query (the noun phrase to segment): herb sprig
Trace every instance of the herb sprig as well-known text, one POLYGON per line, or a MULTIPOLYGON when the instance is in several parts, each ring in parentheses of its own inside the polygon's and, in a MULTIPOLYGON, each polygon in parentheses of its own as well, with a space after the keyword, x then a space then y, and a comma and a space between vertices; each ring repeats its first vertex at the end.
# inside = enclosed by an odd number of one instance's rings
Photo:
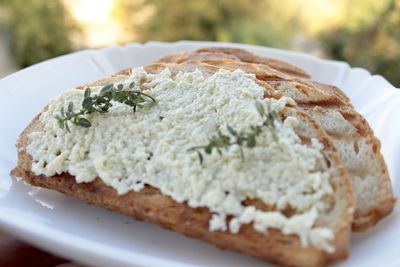
POLYGON ((78 126, 86 128, 91 127, 91 123, 84 115, 90 114, 96 112, 101 113, 105 113, 109 111, 110 107, 112 107, 112 100, 133 107, 134 113, 138 107, 141 108, 148 104, 151 106, 156 104, 156 99, 149 95, 137 90, 133 90, 135 83, 131 82, 128 89, 124 88, 123 84, 109 84, 103 87, 98 95, 94 94, 92 96, 90 87, 87 87, 84 92, 84 96, 80 110, 78 112, 74 112, 74 106, 73 102, 69 102, 66 112, 63 106, 60 111, 60 115, 55 116, 61 129, 65 129, 69 132, 71 131, 68 122, 70 122, 78 126))
POLYGON ((254 148, 257 144, 256 137, 260 135, 263 128, 267 128, 271 131, 272 137, 276 142, 278 140, 278 136, 276 131, 276 127, 274 121, 278 120, 279 122, 280 119, 277 113, 268 106, 267 112, 264 107, 260 102, 256 102, 255 104, 258 114, 263 118, 263 122, 259 125, 255 126, 250 126, 249 132, 243 131, 239 132, 233 128, 229 125, 226 126, 229 135, 223 134, 218 128, 217 134, 211 137, 207 145, 196 146, 189 149, 189 151, 197 151, 200 163, 201 165, 204 161, 204 157, 202 151, 206 154, 211 154, 214 149, 222 156, 222 150, 234 145, 238 145, 239 147, 242 160, 244 160, 243 146, 250 148, 254 148))

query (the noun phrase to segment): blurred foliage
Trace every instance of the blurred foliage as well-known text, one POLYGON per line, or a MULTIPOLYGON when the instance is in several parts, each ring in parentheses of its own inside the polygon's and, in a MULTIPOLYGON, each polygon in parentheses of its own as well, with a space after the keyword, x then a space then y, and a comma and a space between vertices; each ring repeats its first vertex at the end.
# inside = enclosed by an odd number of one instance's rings
POLYGON ((124 27, 129 40, 145 41, 152 40, 166 41, 187 40, 203 40, 248 43, 292 49, 296 36, 305 37, 315 43, 321 42, 328 57, 346 61, 352 65, 368 68, 371 72, 382 74, 394 84, 400 86, 400 76, 397 71, 400 67, 400 0, 342 0, 335 3, 327 1, 312 1, 304 6, 304 1, 288 0, 205 0, 199 1, 177 0, 116 0, 114 14, 121 22, 124 27), (328 19, 323 19, 324 15, 329 14, 329 5, 339 6, 340 13, 333 15, 328 19), (307 7, 319 8, 324 7, 325 13, 319 14, 307 9, 307 7))
POLYGON ((18 66, 25 67, 52 57, 68 53, 72 51, 73 49, 70 37, 73 32, 79 29, 73 24, 66 11, 62 1, 58 0, 0 0, 0 8, 7 10, 6 26, 10 27, 11 48, 18 66))
POLYGON ((200 1, 178 0, 140 0, 136 1, 126 0, 117 0, 114 13, 124 26, 127 34, 134 39, 141 41, 154 40, 163 41, 194 40, 222 41, 247 43, 283 47, 287 47, 289 40, 296 30, 296 17, 295 7, 289 8, 283 8, 282 1, 276 0, 267 1, 263 0, 204 0, 200 1))
MULTIPOLYGON (((374 73, 382 74, 395 85, 400 86, 400 76, 397 72, 400 68, 400 0, 308 0, 306 5, 303 0, 132 0, 113 0, 113 15, 120 23, 124 30, 121 43, 136 41, 143 42, 153 40, 163 41, 192 40, 202 40, 247 43, 319 53, 328 57, 346 61, 355 66, 365 67, 374 73)), ((67 53, 74 49, 71 38, 81 31, 72 20, 63 4, 71 0, 0 0, 0 25, 2 16, 1 7, 6 10, 9 18, 5 20, 10 31, 13 52, 18 65, 24 67, 48 58, 67 53)), ((92 12, 96 12, 95 5, 92 12)))
POLYGON ((351 65, 364 67, 375 73, 381 74, 398 87, 400 86, 400 0, 388 0, 390 1, 364 1, 365 6, 355 5, 360 1, 351 1, 345 13, 346 22, 331 30, 321 34, 321 39, 325 46, 326 50, 331 57, 349 62, 351 65), (383 3, 383 7, 378 7, 371 9, 365 8, 368 3, 375 3, 383 3), (376 12, 371 16, 368 12, 376 12), (354 16, 351 15, 358 14, 354 16))

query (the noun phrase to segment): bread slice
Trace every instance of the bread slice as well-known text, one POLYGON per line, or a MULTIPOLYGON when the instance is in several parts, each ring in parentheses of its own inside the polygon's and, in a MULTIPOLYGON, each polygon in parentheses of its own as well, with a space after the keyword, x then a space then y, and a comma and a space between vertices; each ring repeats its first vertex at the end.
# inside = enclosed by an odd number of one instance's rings
MULTIPOLYGON (((22 133, 17 143, 18 153, 18 164, 12 172, 14 176, 21 177, 27 182, 32 185, 56 190, 78 198, 86 202, 95 204, 143 220, 155 223, 167 229, 173 230, 195 238, 209 242, 221 248, 234 250, 250 254, 259 258, 287 266, 324 266, 329 262, 347 257, 354 206, 352 191, 349 179, 332 140, 309 115, 295 108, 286 107, 281 117, 294 116, 301 122, 295 129, 305 145, 309 144, 311 138, 315 138, 324 145, 322 152, 326 161, 325 167, 335 194, 324 200, 331 207, 326 212, 318 217, 317 226, 327 227, 333 231, 334 237, 330 244, 335 248, 333 254, 312 246, 302 246, 297 235, 285 235, 280 230, 272 229, 267 235, 256 231, 251 225, 244 225, 237 234, 225 231, 209 231, 209 221, 212 215, 208 208, 191 208, 185 203, 178 203, 168 196, 164 195, 156 188, 147 185, 139 192, 130 191, 120 196, 115 189, 106 185, 100 177, 89 183, 77 183, 74 177, 67 173, 48 177, 41 175, 35 175, 32 169, 32 157, 27 153, 27 148, 31 141, 29 137, 30 133, 44 130, 38 114, 22 133)), ((205 73, 213 73, 219 69, 212 66, 201 64, 155 64, 144 67, 147 72, 157 73, 167 67, 174 73, 199 69, 205 73)), ((111 77, 89 84, 90 86, 97 85, 104 85, 126 78, 133 70, 127 69, 111 77)), ((270 210, 275 207, 265 207, 270 210)))
POLYGON ((304 78, 310 78, 309 74, 303 70, 291 64, 276 59, 260 57, 252 53, 242 49, 222 47, 206 47, 198 49, 194 52, 190 53, 181 53, 165 56, 157 62, 172 62, 181 63, 186 62, 190 60, 195 61, 207 62, 209 60, 228 60, 240 61, 246 63, 254 63, 267 66, 282 73, 284 73, 293 77, 304 78))
POLYGON ((352 182, 355 195, 356 205, 355 217, 353 223, 353 231, 364 231, 377 223, 392 212, 396 200, 393 195, 390 180, 385 162, 380 152, 380 143, 367 122, 352 106, 347 96, 337 87, 320 83, 310 80, 310 76, 304 71, 287 63, 258 56, 242 49, 218 47, 200 48, 193 52, 170 55, 159 60, 158 62, 172 62, 181 64, 187 62, 202 62, 213 66, 231 70, 240 69, 250 73, 254 73, 264 86, 282 93, 294 99, 300 108, 312 116, 331 137, 336 143, 352 182))

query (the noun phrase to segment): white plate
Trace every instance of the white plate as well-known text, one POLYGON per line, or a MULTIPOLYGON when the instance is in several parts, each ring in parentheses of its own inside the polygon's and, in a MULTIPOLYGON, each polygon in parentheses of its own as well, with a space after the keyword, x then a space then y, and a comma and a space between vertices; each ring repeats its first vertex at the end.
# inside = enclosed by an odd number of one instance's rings
MULTIPOLYGON (((87 264, 101 266, 269 266, 265 263, 242 254, 218 249, 211 245, 162 229, 155 225, 134 220, 128 217, 86 204, 59 193, 31 187, 10 177, 9 172, 16 164, 16 150, 14 145, 18 136, 23 129, 50 99, 65 89, 91 81, 113 73, 123 68, 141 66, 169 53, 190 50, 202 46, 217 45, 243 47, 261 55, 282 59, 299 66, 310 72, 315 80, 336 85, 343 89, 351 99, 356 109, 364 115, 382 142, 382 150, 391 175, 395 194, 399 196, 400 161, 400 92, 380 76, 372 76, 365 70, 358 68, 350 68, 347 63, 322 60, 308 55, 263 47, 222 43, 186 42, 133 44, 122 47, 116 46, 98 50, 87 50, 49 60, 18 72, 5 78, 0 81, 0 224, 3 229, 37 246, 62 256, 87 264)), ((399 204, 395 212, 376 227, 364 234, 354 234, 351 243, 351 255, 348 260, 337 264, 336 266, 400 266, 400 227, 399 204)))

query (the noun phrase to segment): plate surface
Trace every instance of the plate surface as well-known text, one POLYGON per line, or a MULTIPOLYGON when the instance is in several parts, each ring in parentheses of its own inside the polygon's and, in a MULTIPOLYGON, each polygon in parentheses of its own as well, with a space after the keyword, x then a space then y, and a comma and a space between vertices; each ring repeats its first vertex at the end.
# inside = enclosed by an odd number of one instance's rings
MULTIPOLYGON (((43 189, 34 188, 12 178, 8 173, 16 164, 17 153, 14 145, 19 134, 50 99, 66 89, 89 82, 114 73, 123 68, 140 66, 151 62, 164 55, 175 52, 191 50, 203 46, 232 46, 244 48, 261 55, 285 60, 306 70, 312 74, 314 80, 339 86, 351 99, 354 106, 368 121, 382 143, 382 152, 388 166, 396 196, 400 195, 400 161, 400 91, 397 90, 381 76, 371 75, 364 69, 351 68, 347 63, 323 60, 304 54, 263 47, 225 43, 195 42, 182 41, 175 43, 159 43, 133 44, 122 47, 116 46, 98 50, 86 50, 49 60, 20 71, 0 80, 0 224, 2 228, 30 243, 59 255, 94 266, 271 266, 263 262, 242 254, 218 249, 211 245, 162 229, 158 226, 143 222, 136 221, 126 216, 83 203, 62 194, 43 189)), ((351 254, 348 260, 338 263, 333 266, 400 266, 400 217, 399 213, 400 205, 397 205, 394 214, 366 233, 352 235, 351 254)))

